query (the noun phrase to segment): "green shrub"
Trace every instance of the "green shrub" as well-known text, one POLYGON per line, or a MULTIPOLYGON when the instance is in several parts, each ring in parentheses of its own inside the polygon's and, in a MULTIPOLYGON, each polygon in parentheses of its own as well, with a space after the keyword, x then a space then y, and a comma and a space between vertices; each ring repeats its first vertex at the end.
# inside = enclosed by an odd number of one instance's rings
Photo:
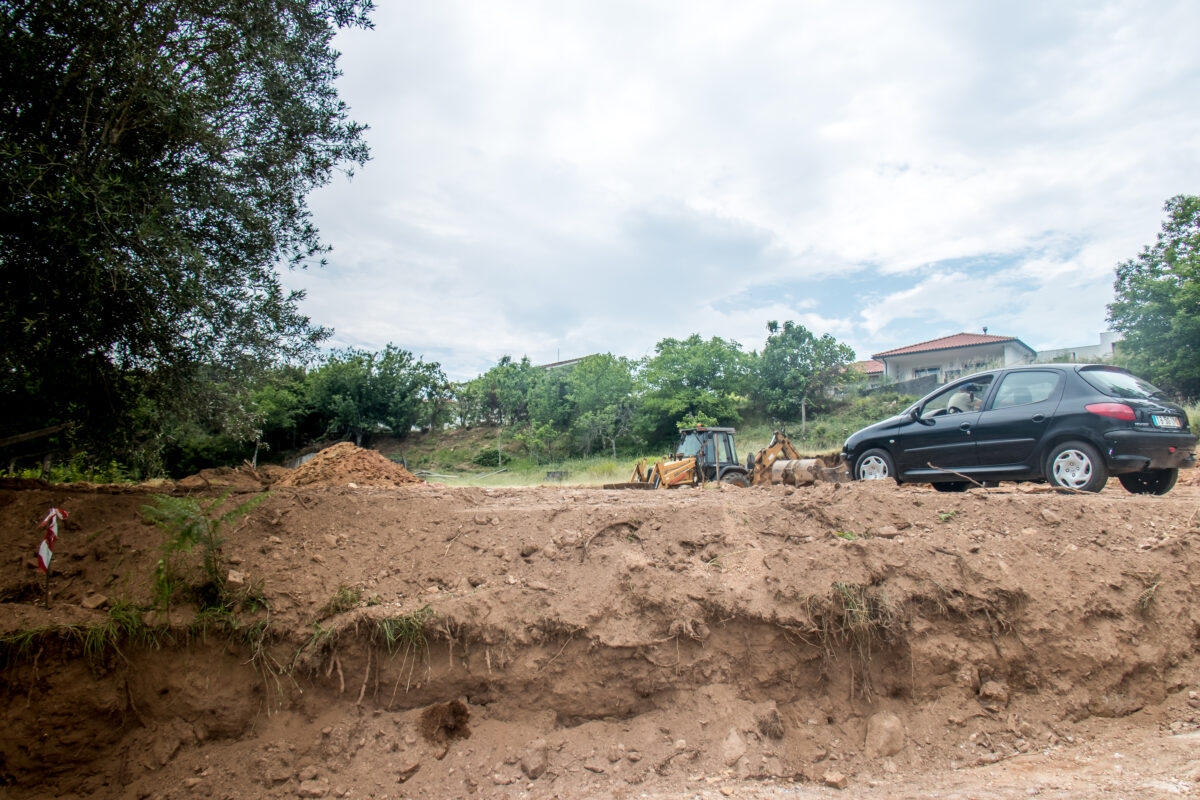
POLYGON ((180 589, 189 588, 201 608, 224 608, 230 603, 225 587, 224 564, 219 550, 224 540, 222 529, 253 510, 269 496, 269 492, 262 493, 222 514, 216 514, 216 510, 232 494, 230 489, 217 498, 203 501, 191 497, 153 496, 154 504, 142 507, 142 515, 165 533, 160 548, 161 555, 154 570, 152 583, 156 604, 167 611, 173 597, 180 589), (200 548, 199 578, 191 557, 197 544, 200 548))
POLYGON ((482 450, 474 456, 471 460, 473 464, 484 467, 498 467, 500 456, 499 452, 495 447, 482 450))

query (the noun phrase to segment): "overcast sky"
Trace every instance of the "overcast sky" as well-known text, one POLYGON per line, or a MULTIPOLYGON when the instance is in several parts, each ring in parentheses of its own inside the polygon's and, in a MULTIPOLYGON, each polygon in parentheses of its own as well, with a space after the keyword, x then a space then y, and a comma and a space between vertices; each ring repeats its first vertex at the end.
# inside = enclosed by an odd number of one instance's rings
POLYGON ((1098 343, 1116 265, 1155 240, 1168 197, 1200 190, 1200 2, 704 2, 480 2, 384 0, 374 14, 375 30, 341 33, 341 95, 366 125, 374 158, 349 181, 341 175, 311 198, 316 222, 333 249, 327 268, 285 274, 286 284, 309 291, 303 308, 315 322, 337 329, 331 344, 376 349, 391 342, 441 364, 453 379, 473 377, 507 354, 541 363, 597 352, 643 357, 662 337, 721 336, 761 350, 767 321, 792 319, 850 344, 859 356, 966 330, 1016 336, 1036 349, 1098 343))

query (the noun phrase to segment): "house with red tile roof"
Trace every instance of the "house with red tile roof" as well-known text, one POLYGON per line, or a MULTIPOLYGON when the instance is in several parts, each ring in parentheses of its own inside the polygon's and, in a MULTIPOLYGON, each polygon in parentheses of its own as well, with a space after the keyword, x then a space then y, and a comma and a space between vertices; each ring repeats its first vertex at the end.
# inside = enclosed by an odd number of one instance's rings
POLYGON ((873 386, 881 383, 884 376, 885 368, 883 362, 872 360, 865 360, 863 361, 857 361, 847 365, 847 372, 854 373, 862 377, 856 380, 864 380, 868 386, 873 386))
POLYGON ((890 382, 905 381, 923 377, 933 376, 941 383, 966 374, 995 366, 1032 363, 1038 355, 1036 351, 1015 337, 986 334, 986 328, 984 334, 960 333, 874 354, 871 358, 882 363, 884 375, 890 382))

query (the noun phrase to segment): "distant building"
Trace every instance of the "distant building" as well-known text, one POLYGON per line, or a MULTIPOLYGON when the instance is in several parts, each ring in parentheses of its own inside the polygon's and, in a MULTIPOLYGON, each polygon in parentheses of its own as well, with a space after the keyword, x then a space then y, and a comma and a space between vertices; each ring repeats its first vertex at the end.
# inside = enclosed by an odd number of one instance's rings
POLYGON ((933 378, 936 383, 943 383, 963 375, 990 367, 1030 363, 1039 355, 1036 351, 1015 337, 968 333, 964 332, 875 354, 871 357, 884 365, 884 378, 890 383, 908 381, 921 378, 933 378))
POLYGON ((558 361, 541 365, 537 365, 538 369, 548 370, 573 367, 574 366, 586 358, 590 357, 591 355, 558 361))
POLYGON ((882 382, 885 368, 882 362, 875 360, 856 361, 846 367, 848 373, 856 373, 862 376, 868 386, 873 386, 882 382))
POLYGON ((1036 361, 1043 363, 1055 361, 1082 362, 1110 360, 1113 356, 1115 343, 1123 339, 1123 334, 1115 331, 1100 332, 1100 343, 1096 345, 1079 346, 1038 351, 1036 361))

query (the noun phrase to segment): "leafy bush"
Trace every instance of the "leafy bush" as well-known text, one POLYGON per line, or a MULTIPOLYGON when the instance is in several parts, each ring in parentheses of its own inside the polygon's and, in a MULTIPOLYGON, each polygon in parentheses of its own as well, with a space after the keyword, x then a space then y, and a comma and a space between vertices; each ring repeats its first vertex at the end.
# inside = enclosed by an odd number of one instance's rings
POLYGON ((484 467, 499 467, 499 452, 495 447, 486 448, 475 455, 471 460, 473 464, 484 467))

